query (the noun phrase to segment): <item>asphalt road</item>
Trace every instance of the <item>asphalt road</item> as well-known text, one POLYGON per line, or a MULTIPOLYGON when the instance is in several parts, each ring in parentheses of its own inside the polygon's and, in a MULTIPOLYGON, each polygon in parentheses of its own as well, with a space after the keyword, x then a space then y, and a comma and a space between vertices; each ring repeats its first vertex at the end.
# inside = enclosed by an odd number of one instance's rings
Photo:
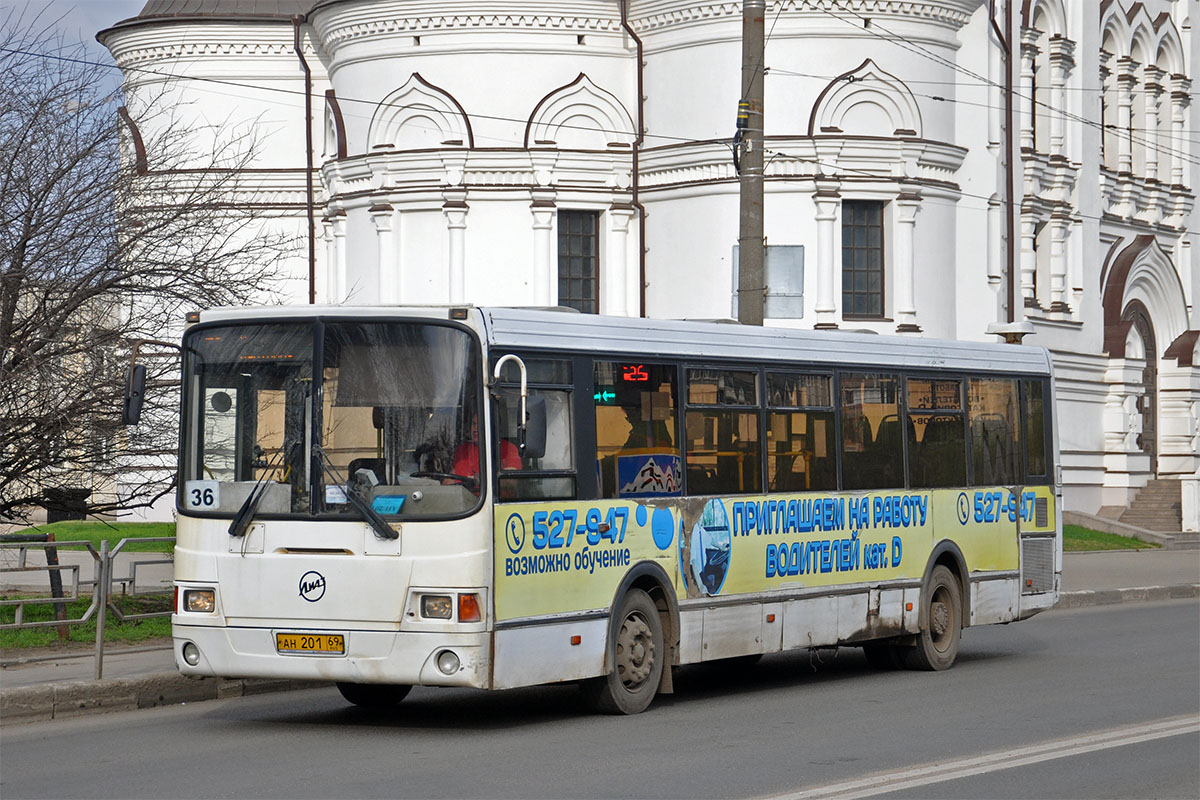
POLYGON ((597 717, 582 712, 570 687, 553 687, 495 693, 417 688, 392 715, 373 715, 346 705, 333 688, 252 697, 11 727, 0 732, 0 795, 6 799, 83 797, 570 797, 1027 797, 1200 797, 1200 602, 1189 600, 1056 611, 1013 625, 968 629, 958 665, 947 673, 873 672, 857 650, 779 655, 744 669, 689 668, 678 674, 676 692, 637 717, 597 717))

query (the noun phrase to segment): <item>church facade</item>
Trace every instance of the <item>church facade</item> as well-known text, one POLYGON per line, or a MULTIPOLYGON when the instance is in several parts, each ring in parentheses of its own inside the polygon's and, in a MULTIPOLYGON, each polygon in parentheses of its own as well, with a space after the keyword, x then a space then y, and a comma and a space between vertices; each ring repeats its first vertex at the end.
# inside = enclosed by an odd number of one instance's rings
MULTIPOLYGON (((1200 164, 1194 84, 1196 0, 926 0, 768 0, 765 21, 765 147, 766 325, 992 341, 1000 327, 1027 330, 1025 342, 1050 349, 1055 365, 1066 509, 1117 514, 1152 479, 1178 482, 1183 528, 1200 527, 1200 269, 1193 245, 1200 164)), ((281 292, 295 303, 568 305, 587 313, 679 318, 735 317, 739 185, 731 149, 741 85, 741 3, 674 0, 473 1, 383 0, 149 0, 141 14, 99 33, 125 74, 128 103, 168 103, 198 127, 252 130, 260 144, 254 168, 258 197, 306 243, 281 273, 281 292)))

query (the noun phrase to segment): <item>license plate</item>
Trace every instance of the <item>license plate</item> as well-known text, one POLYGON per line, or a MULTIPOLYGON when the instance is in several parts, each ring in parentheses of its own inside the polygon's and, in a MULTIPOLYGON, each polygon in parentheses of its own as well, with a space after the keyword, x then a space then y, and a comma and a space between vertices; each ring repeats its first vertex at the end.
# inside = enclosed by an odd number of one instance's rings
POLYGON ((275 633, 277 651, 281 654, 302 654, 345 655, 345 640, 342 634, 313 633, 275 633))

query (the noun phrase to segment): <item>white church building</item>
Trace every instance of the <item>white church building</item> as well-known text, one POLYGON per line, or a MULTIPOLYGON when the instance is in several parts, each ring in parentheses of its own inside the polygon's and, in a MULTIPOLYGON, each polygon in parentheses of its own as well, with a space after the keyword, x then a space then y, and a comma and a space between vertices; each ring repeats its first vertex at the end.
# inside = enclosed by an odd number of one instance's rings
MULTIPOLYGON (((1195 92, 1197 0, 767 0, 765 62, 765 235, 768 246, 766 324, 991 341, 1000 326, 1027 329, 1026 343, 1049 348, 1055 364, 1066 509, 1115 516, 1148 484, 1165 488, 1185 530, 1200 528, 1200 269, 1197 253, 1200 121, 1195 92)), ((124 72, 129 101, 172 103, 186 120, 254 132, 262 144, 254 170, 262 201, 305 241, 279 284, 291 303, 565 305, 588 313, 675 318, 735 317, 739 185, 731 148, 741 84, 742 4, 687 0, 149 0, 141 13, 98 34, 124 72)))

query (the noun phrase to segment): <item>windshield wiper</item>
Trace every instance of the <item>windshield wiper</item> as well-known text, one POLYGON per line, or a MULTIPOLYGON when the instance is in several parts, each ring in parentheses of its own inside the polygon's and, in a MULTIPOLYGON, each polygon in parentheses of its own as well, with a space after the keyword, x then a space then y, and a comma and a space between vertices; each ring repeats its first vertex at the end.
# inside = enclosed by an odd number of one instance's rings
POLYGON ((327 471, 344 487, 344 493, 347 501, 371 527, 378 539, 393 540, 398 538, 398 532, 389 525, 378 512, 374 510, 364 496, 361 487, 358 483, 352 484, 344 480, 322 448, 318 445, 313 448, 323 462, 327 471))
MULTIPOLYGON (((265 472, 252 489, 246 499, 236 513, 228 529, 229 536, 240 538, 245 535, 256 513, 258 506, 270 487, 268 482, 283 461, 284 448, 280 448, 275 457, 267 466, 265 472)), ((288 461, 300 443, 296 441, 290 448, 286 448, 288 461)))

